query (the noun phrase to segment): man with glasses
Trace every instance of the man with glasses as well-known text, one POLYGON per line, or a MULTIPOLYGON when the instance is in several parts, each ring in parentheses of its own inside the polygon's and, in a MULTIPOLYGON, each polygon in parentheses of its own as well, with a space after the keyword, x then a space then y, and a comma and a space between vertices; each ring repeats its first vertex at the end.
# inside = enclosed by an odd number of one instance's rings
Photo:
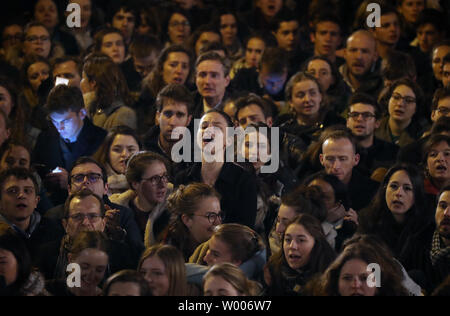
MULTIPOLYGON (((69 180, 68 191, 70 196, 81 190, 90 190, 98 197, 103 200, 104 208, 106 209, 105 218, 105 231, 109 238, 121 241, 125 241, 135 253, 138 257, 143 248, 143 242, 137 225, 135 221, 131 210, 125 207, 112 203, 107 196, 108 189, 108 185, 106 181, 107 175, 105 168, 95 160, 89 157, 80 157, 74 164, 69 174, 69 180)), ((64 205, 62 204, 48 211, 44 216, 60 222, 64 217, 64 205)))
POLYGON ((361 93, 355 93, 350 99, 348 116, 347 121, 347 126, 351 131, 357 142, 360 160, 357 168, 367 176, 371 176, 378 168, 388 168, 395 163, 398 150, 396 145, 386 142, 375 137, 375 131, 380 125, 381 113, 380 108, 377 102, 372 96, 361 93))
MULTIPOLYGON (((105 232, 107 223, 106 216, 106 209, 101 198, 89 189, 83 189, 69 196, 64 205, 64 217, 62 221, 64 229, 66 233, 63 237, 52 241, 39 248, 40 255, 37 265, 47 279, 60 279, 65 277, 69 254, 68 250, 78 233, 85 231, 92 231, 105 232)), ((110 269, 112 273, 125 269, 134 267, 138 257, 130 250, 129 246, 122 242, 109 239, 109 246, 108 250, 110 269)))
POLYGON ((95 153, 102 143, 106 135, 106 131, 96 126, 87 118, 82 94, 79 88, 60 85, 51 90, 46 105, 49 115, 49 119, 55 128, 41 133, 38 138, 33 154, 33 161, 43 167, 40 176, 45 179, 49 192, 52 192, 52 199, 55 205, 62 204, 66 197, 67 181, 67 170, 71 168, 76 159, 82 156, 89 156, 95 153))
POLYGON ((127 180, 131 189, 121 194, 115 194, 111 196, 111 201, 132 210, 134 218, 138 225, 141 237, 144 242, 146 248, 155 244, 161 240, 160 234, 163 232, 169 223, 170 215, 166 208, 167 198, 173 191, 173 185, 169 183, 168 174, 168 163, 166 159, 160 155, 152 152, 142 152, 135 155, 129 160, 126 175, 127 180))
POLYGON ((39 190, 37 181, 31 171, 23 168, 14 168, 3 171, 0 175, 0 221, 10 225, 22 238, 25 242, 30 252, 33 262, 40 253, 36 250, 39 246, 50 241, 61 238, 64 233, 60 227, 50 219, 44 218, 35 210, 39 201, 38 194, 39 190))

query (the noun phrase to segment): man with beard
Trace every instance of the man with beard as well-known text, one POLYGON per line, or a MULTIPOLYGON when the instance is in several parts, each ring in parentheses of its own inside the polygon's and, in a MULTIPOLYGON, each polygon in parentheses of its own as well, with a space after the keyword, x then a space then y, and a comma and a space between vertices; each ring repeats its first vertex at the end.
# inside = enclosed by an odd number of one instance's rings
POLYGON ((347 45, 344 52, 344 56, 346 63, 339 68, 340 71, 345 81, 349 86, 353 92, 363 92, 377 96, 382 87, 382 80, 377 67, 378 56, 377 49, 377 43, 372 33, 365 30, 358 30, 349 37, 347 41, 347 45))
POLYGON ((450 274, 450 186, 448 185, 444 187, 439 195, 438 205, 436 211, 435 217, 437 228, 433 237, 431 252, 430 252, 432 264, 434 285, 438 285, 450 274))
POLYGON ((388 168, 394 164, 397 156, 398 148, 397 146, 379 139, 374 136, 375 130, 380 126, 381 112, 380 108, 377 102, 372 96, 361 93, 357 93, 352 96, 349 105, 349 111, 347 121, 347 126, 351 131, 357 142, 360 160, 357 168, 367 176, 371 176, 373 172, 379 168, 388 168))
POLYGON ((35 209, 39 201, 38 195, 39 190, 37 181, 34 176, 29 170, 22 168, 14 168, 3 171, 0 175, 0 221, 10 225, 21 237, 24 240, 33 260, 37 257, 38 253, 37 248, 41 245, 55 239, 61 238, 63 231, 51 220, 42 217, 35 209))
POLYGON ((178 84, 172 84, 167 86, 158 94, 156 102, 157 111, 156 118, 157 125, 151 129, 143 138, 143 144, 144 150, 152 151, 161 155, 173 163, 171 151, 173 147, 180 139, 172 139, 172 132, 178 127, 188 127, 191 121, 194 101, 189 90, 184 85, 178 84))

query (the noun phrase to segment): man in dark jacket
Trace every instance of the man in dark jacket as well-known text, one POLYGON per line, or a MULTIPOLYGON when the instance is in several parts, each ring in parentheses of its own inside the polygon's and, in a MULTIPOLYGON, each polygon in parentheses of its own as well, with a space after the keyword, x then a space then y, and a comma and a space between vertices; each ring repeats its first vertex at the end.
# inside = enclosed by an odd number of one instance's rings
POLYGON ((388 169, 395 163, 398 151, 398 147, 393 144, 380 140, 374 136, 374 131, 380 126, 381 112, 379 106, 375 99, 369 95, 361 93, 356 93, 351 97, 349 111, 347 121, 347 126, 351 131, 357 142, 358 146, 358 152, 360 156, 360 160, 357 169, 369 177, 379 168, 384 168, 388 169))
MULTIPOLYGON (((144 246, 137 224, 134 219, 134 216, 130 209, 111 202, 106 194, 108 190, 107 175, 105 168, 95 160, 89 157, 80 157, 75 163, 69 174, 69 182, 68 191, 70 195, 74 194, 79 191, 85 189, 89 189, 100 198, 103 199, 106 211, 105 219, 106 223, 105 231, 110 238, 115 240, 124 241, 138 257, 142 251, 144 246)), ((61 226, 64 216, 64 205, 62 204, 48 211, 44 216, 59 222, 61 226)))
POLYGON ((42 167, 40 173, 53 197, 53 201, 55 205, 62 203, 65 199, 65 191, 67 187, 67 178, 68 174, 67 170, 71 168, 76 159, 82 156, 89 156, 94 154, 102 143, 108 132, 94 125, 87 117, 82 94, 79 88, 60 85, 52 89, 48 98, 46 107, 49 114, 49 118, 53 124, 55 128, 40 134, 37 141, 33 154, 33 160, 38 166, 42 167))
POLYGON ((38 254, 37 248, 43 244, 61 237, 65 233, 52 220, 44 218, 35 210, 39 201, 38 191, 38 183, 34 176, 29 170, 22 168, 13 168, 2 172, 0 175, 0 222, 4 222, 12 227, 24 240, 33 261, 35 260, 38 254))
POLYGON ((356 151, 356 143, 350 131, 343 129, 339 129, 329 133, 322 145, 322 154, 320 154, 320 161, 327 174, 331 174, 337 177, 348 187, 349 197, 351 202, 351 206, 354 210, 359 211, 369 205, 378 188, 378 184, 362 174, 356 168, 360 160, 360 156, 356 151))

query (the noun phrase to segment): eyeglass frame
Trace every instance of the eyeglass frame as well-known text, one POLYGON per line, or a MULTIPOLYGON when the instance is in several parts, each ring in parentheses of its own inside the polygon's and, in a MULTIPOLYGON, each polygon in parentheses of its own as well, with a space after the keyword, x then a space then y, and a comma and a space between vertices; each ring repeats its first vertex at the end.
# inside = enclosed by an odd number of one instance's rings
POLYGON ((402 96, 401 94, 397 93, 392 93, 391 98, 392 98, 396 101, 400 101, 401 100, 405 102, 405 104, 409 105, 414 103, 415 104, 417 103, 417 99, 410 96, 402 96), (409 100, 407 100, 407 98, 412 98, 409 100))
POLYGON ((87 174, 79 174, 71 175, 70 178, 72 183, 80 184, 81 183, 87 178, 88 182, 92 183, 96 183, 101 179, 104 181, 103 175, 98 173, 89 173, 87 174), (78 176, 83 176, 82 180, 80 181, 75 181, 75 179, 74 178, 78 176), (88 178, 94 176, 98 177, 99 178, 93 181, 92 180, 88 178))
POLYGON ((165 183, 163 184, 167 184, 169 181, 169 177, 167 173, 166 173, 161 176, 157 175, 156 175, 149 178, 142 178, 141 181, 148 181, 150 182, 152 186, 154 186, 158 185, 163 182, 163 178, 165 183))
POLYGON ((202 217, 207 218, 210 224, 214 224, 218 218, 220 218, 220 222, 222 223, 225 217, 225 216, 224 212, 214 213, 215 212, 210 212, 205 215, 203 215, 193 214, 192 216, 202 217), (214 218, 213 222, 212 220, 211 222, 211 218, 214 218))
POLYGON ((376 118, 376 115, 370 112, 359 112, 351 111, 353 112, 349 112, 347 115, 348 118, 356 119, 362 116, 363 120, 367 121, 368 120, 371 118, 376 118))

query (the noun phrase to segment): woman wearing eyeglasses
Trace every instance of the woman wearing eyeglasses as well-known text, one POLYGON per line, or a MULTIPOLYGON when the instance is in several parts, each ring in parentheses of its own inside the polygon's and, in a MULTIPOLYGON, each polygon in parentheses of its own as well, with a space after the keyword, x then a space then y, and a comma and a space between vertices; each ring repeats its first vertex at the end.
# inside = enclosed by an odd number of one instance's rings
POLYGON ((193 183, 186 186, 182 185, 168 198, 168 208, 172 216, 171 222, 165 234, 164 240, 166 244, 172 245, 178 248, 183 254, 185 261, 188 261, 191 255, 200 244, 210 239, 216 226, 222 224, 223 215, 220 204, 220 194, 212 187, 206 184, 200 183, 193 183))
POLYGON ((424 106, 423 93, 421 89, 416 83, 406 77, 393 83, 387 94, 389 96, 388 103, 384 105, 388 113, 381 121, 380 126, 375 133, 375 136, 383 140, 397 145, 403 147, 419 139, 425 130, 424 113, 425 111, 424 106))
POLYGON ((159 235, 161 234, 168 224, 170 216, 166 209, 167 198, 172 192, 173 186, 168 179, 168 162, 160 155, 150 152, 140 152, 133 156, 128 163, 126 171, 126 177, 131 189, 121 194, 111 195, 111 202, 130 208, 133 212, 146 247, 156 244, 159 235))

